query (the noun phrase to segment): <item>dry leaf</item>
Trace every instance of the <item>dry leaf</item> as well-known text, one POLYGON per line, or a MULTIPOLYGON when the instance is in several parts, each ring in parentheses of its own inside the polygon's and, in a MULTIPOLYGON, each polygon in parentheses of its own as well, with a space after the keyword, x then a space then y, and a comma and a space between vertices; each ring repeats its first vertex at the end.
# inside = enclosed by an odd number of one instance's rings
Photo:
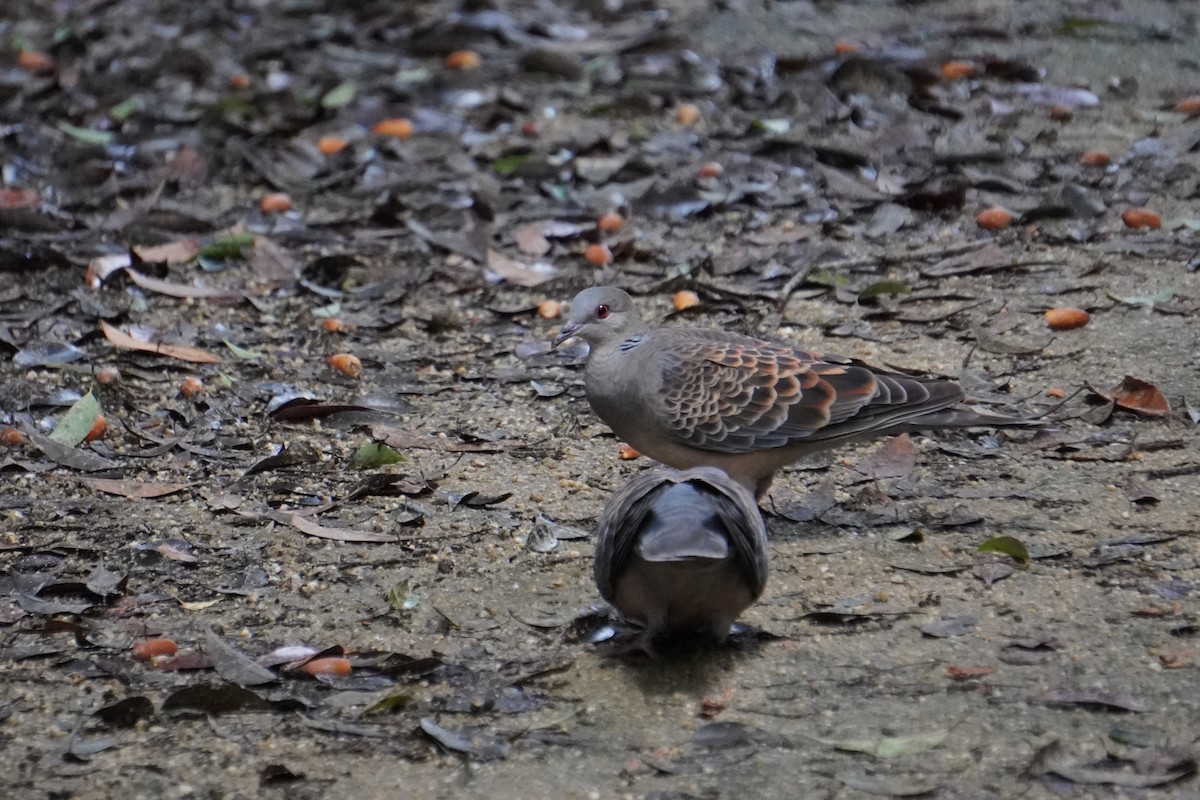
POLYGON ((1126 375, 1122 382, 1106 393, 1092 387, 1093 392, 1106 400, 1114 402, 1117 407, 1150 417, 1162 418, 1171 416, 1171 410, 1167 399, 1155 385, 1134 377, 1126 375))
POLYGON ((117 328, 101 320, 99 324, 107 339, 117 348, 134 350, 159 354, 172 358, 197 363, 221 363, 221 358, 216 355, 197 347, 179 344, 145 342, 136 339, 117 328))

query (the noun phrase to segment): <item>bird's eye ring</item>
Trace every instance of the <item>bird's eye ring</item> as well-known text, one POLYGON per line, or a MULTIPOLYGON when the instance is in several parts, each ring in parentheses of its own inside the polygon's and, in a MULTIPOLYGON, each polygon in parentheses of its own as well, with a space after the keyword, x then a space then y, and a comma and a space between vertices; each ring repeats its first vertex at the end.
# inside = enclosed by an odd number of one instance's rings
POLYGON ((602 320, 608 318, 610 314, 610 307, 601 303, 595 310, 595 317, 602 320))

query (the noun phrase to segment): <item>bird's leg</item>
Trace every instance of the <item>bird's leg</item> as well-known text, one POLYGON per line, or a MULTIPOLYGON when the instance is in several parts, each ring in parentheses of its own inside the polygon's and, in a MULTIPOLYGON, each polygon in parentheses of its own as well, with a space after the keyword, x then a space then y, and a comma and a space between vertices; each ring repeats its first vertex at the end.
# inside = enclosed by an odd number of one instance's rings
POLYGON ((770 473, 758 481, 754 488, 754 493, 756 501, 761 501, 766 495, 773 481, 774 473, 770 473))

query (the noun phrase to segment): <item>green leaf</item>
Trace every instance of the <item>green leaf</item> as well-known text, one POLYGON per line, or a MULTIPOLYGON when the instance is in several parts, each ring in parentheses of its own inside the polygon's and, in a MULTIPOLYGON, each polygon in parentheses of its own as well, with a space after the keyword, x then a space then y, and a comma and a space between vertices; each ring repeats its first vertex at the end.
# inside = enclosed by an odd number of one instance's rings
POLYGON ((327 109, 335 109, 343 107, 347 105, 354 100, 357 92, 356 84, 352 81, 345 81, 332 89, 321 98, 321 105, 327 109))
POLYGON ((500 176, 506 177, 512 174, 524 164, 530 158, 531 154, 527 153, 519 153, 501 157, 492 162, 492 169, 500 176))
POLYGON ((781 135, 786 133, 792 128, 792 123, 790 119, 784 118, 775 118, 771 119, 757 119, 752 122, 750 127, 752 131, 760 133, 765 133, 773 135, 781 135))
POLYGON ((241 257, 245 249, 253 246, 254 235, 249 233, 230 234, 232 235, 212 241, 201 248, 198 254, 199 258, 206 258, 222 260, 241 257))
POLYGON ((889 759, 921 752, 938 746, 948 737, 948 730, 938 730, 933 732, 908 736, 838 740, 816 739, 821 743, 845 751, 865 753, 881 759, 889 759))
POLYGON ((227 348, 239 359, 249 361, 261 358, 263 354, 243 348, 233 343, 227 339, 221 339, 227 348))
POLYGON ((412 593, 412 588, 409 580, 405 579, 391 587, 387 596, 390 604, 395 611, 408 612, 416 608, 419 603, 419 599, 412 593))
POLYGON ((58 122, 57 127, 66 134, 84 143, 105 146, 110 144, 116 136, 112 131, 103 131, 75 126, 64 122, 58 122))
POLYGON ((848 286, 851 281, 850 277, 841 273, 831 272, 824 270, 816 270, 807 276, 806 282, 818 285, 834 287, 843 287, 848 286))
POLYGON ((430 76, 430 71, 425 68, 422 67, 418 68, 399 69, 394 77, 393 81, 396 86, 403 86, 425 82, 429 80, 430 76))
POLYGON ((362 712, 364 716, 377 714, 390 713, 403 710, 414 702, 414 697, 410 694, 392 694, 380 700, 368 707, 362 712))
POLYGON ((406 461, 405 457, 393 448, 381 443, 373 443, 362 446, 357 450, 352 458, 352 465, 359 469, 370 469, 406 461))
POLYGON ((858 295, 857 302, 861 304, 868 303, 881 296, 885 295, 894 296, 907 294, 911 293, 911 288, 905 283, 897 281, 892 281, 884 280, 871 284, 858 295))
POLYGON ((1018 539, 1011 536, 997 536, 987 540, 978 547, 977 552, 984 553, 997 553, 1009 556, 1022 564, 1030 562, 1030 557, 1027 547, 1018 539))
POLYGON ((63 416, 53 431, 49 434, 49 438, 68 447, 74 447, 81 443, 92 429, 101 410, 99 405, 91 390, 74 404, 63 416))
POLYGON ((120 122, 125 120, 143 108, 143 103, 141 98, 136 95, 112 107, 109 111, 109 116, 114 120, 120 122))
POLYGON ((1170 300, 1175 294, 1175 289, 1169 288, 1153 295, 1129 296, 1123 297, 1115 295, 1110 291, 1106 291, 1107 297, 1127 305, 1136 306, 1140 305, 1153 307, 1157 302, 1164 302, 1170 300))
POLYGON ((342 307, 340 302, 335 302, 330 304, 312 309, 313 316, 318 319, 326 319, 338 317, 342 312, 342 307))

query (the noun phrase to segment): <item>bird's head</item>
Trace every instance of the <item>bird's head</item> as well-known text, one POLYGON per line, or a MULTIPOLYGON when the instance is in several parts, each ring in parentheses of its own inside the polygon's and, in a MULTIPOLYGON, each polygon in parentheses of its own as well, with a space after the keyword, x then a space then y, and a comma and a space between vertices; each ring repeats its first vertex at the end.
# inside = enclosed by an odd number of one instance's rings
POLYGON ((620 288, 605 286, 589 288, 581 292, 572 300, 569 315, 559 333, 552 341, 552 348, 556 348, 569 338, 579 337, 592 346, 614 340, 621 340, 644 329, 644 324, 629 295, 620 288))

